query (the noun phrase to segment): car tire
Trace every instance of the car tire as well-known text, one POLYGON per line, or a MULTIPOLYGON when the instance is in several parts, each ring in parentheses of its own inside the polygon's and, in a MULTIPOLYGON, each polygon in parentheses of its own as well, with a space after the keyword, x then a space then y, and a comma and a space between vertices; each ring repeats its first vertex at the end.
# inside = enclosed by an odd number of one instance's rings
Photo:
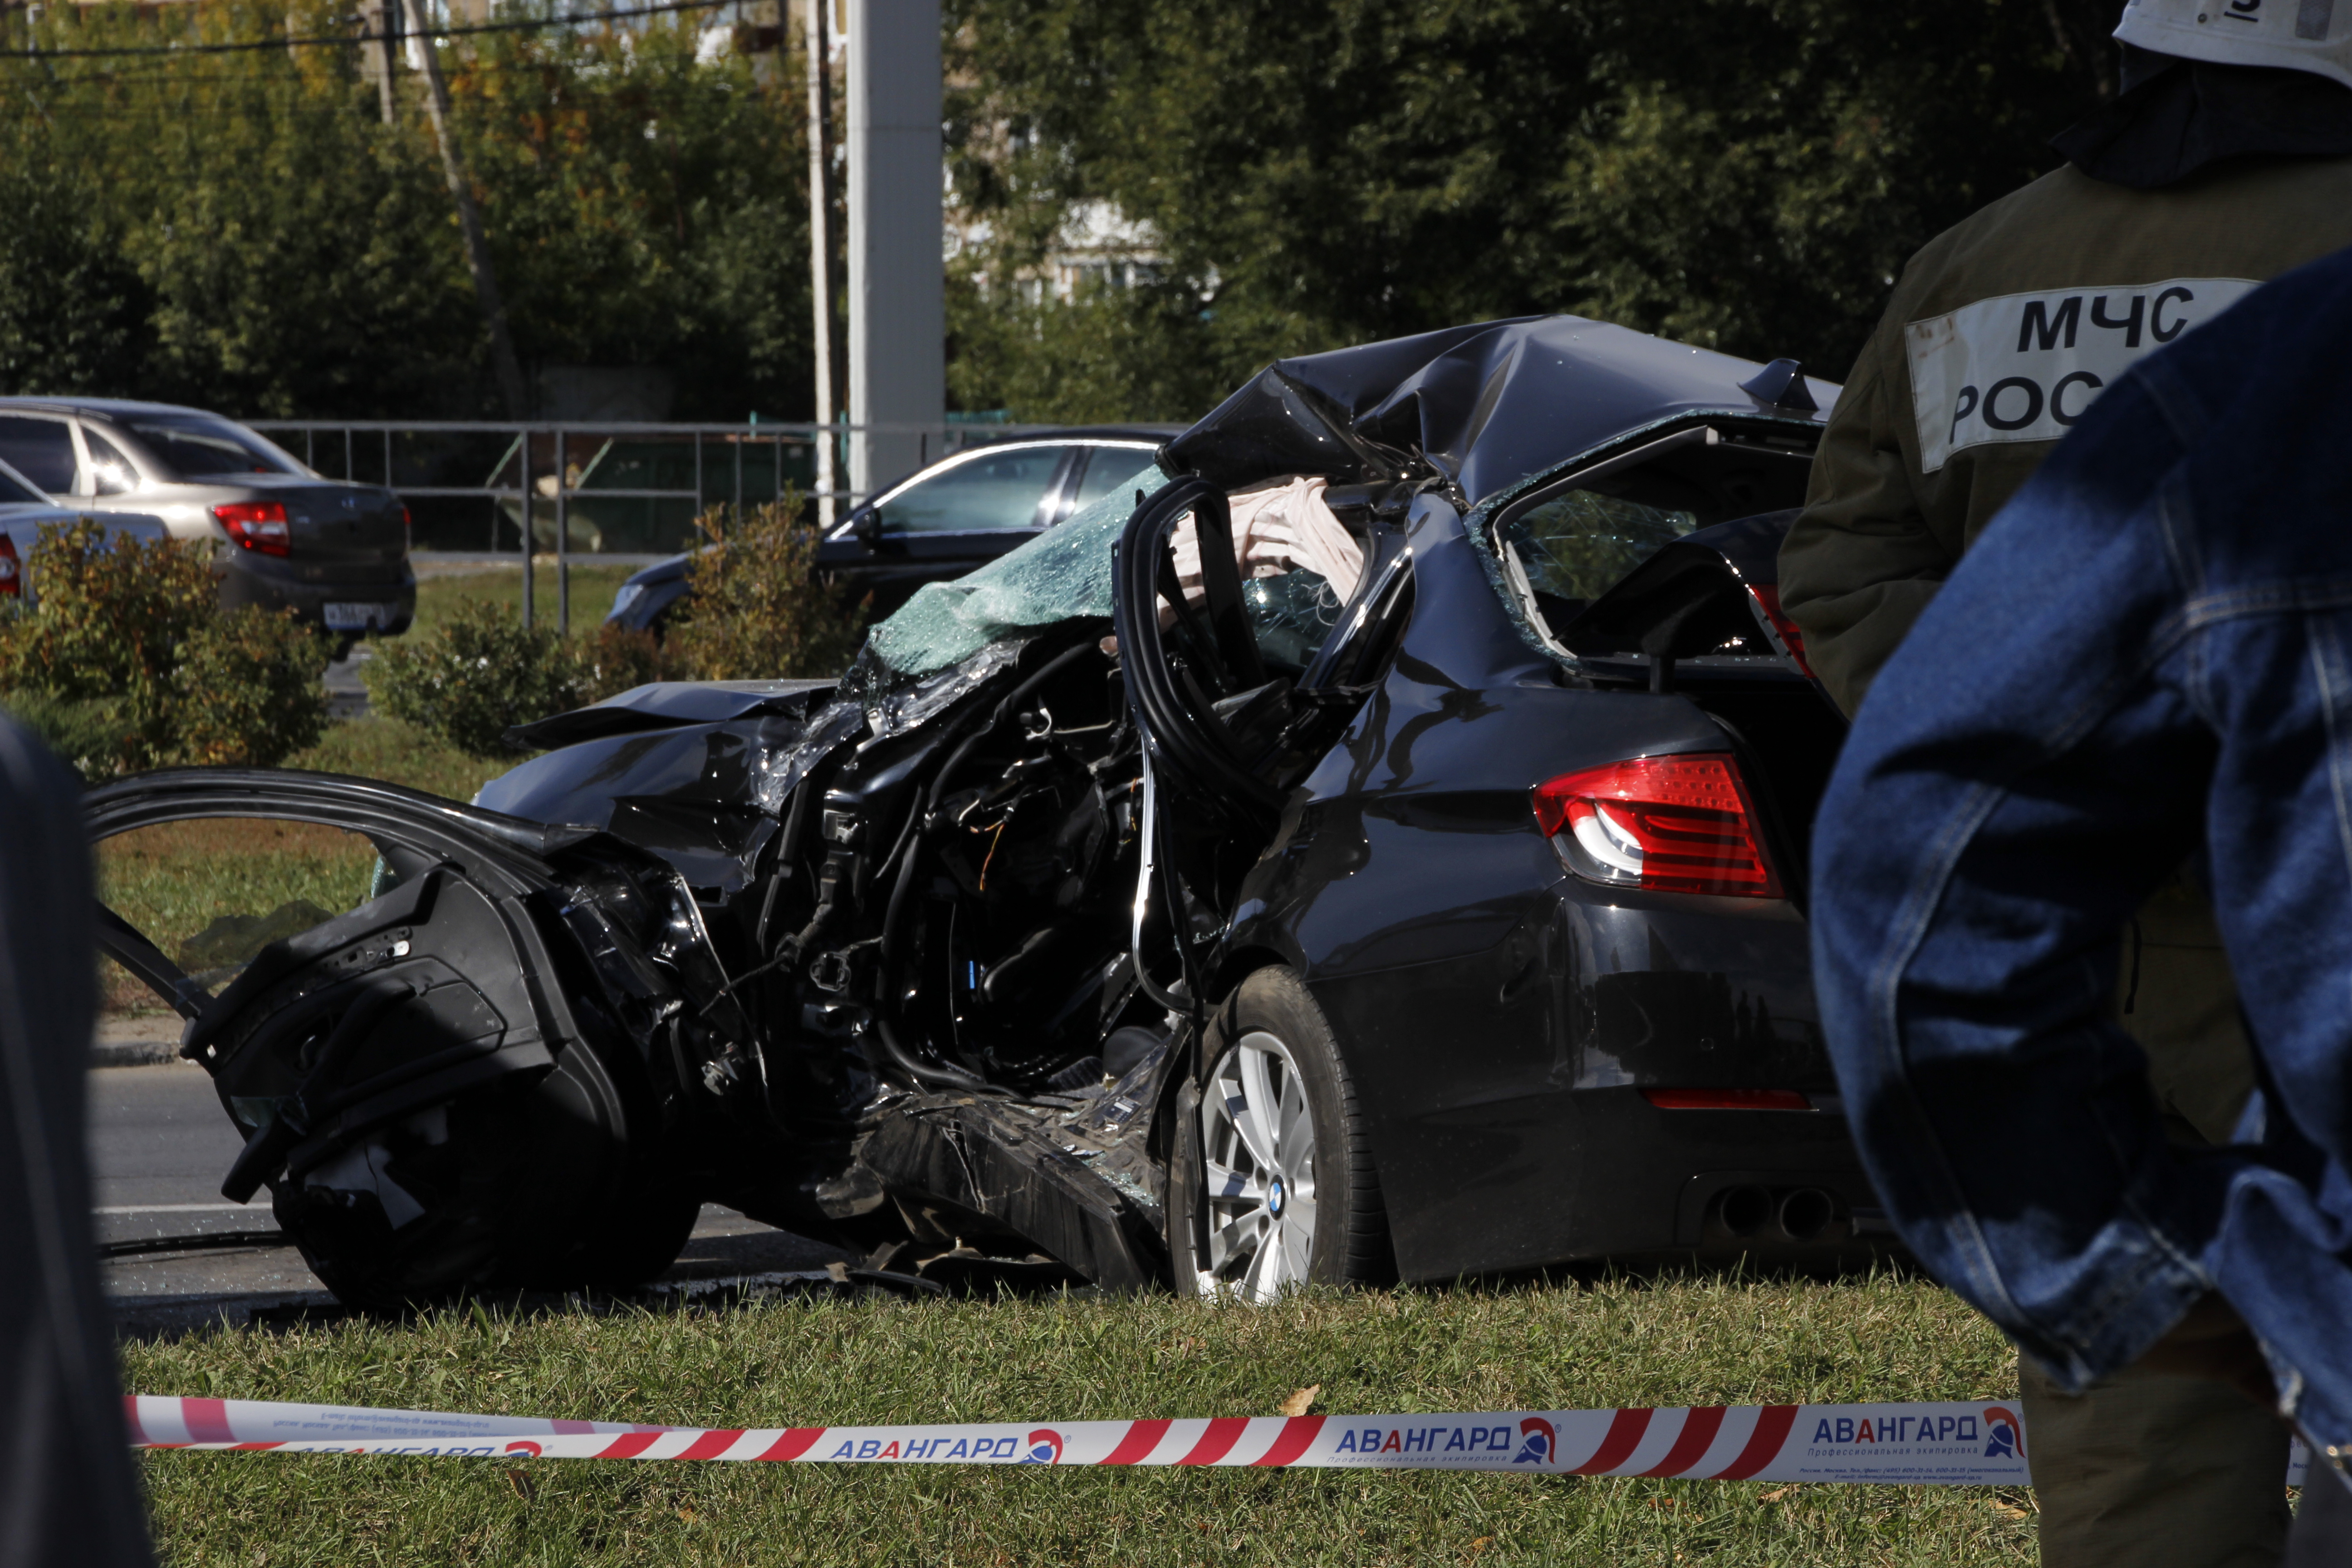
POLYGON ((1298 1284, 1387 1284, 1395 1275, 1385 1210, 1355 1090, 1330 1025, 1303 982, 1291 970, 1276 967, 1254 972, 1226 998, 1205 1032, 1197 1059, 1196 1095, 1186 1095, 1177 1122, 1169 1208, 1170 1250, 1180 1290, 1263 1302, 1298 1284))

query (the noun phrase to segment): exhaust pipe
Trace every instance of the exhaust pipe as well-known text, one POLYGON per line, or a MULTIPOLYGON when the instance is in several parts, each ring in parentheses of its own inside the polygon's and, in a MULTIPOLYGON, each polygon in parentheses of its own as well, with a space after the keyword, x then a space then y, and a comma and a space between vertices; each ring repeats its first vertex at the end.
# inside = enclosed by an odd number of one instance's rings
POLYGON ((1789 1193, 1780 1202, 1777 1217, 1779 1228, 1789 1239, 1801 1242, 1811 1240, 1823 1232, 1834 1218, 1835 1205, 1828 1194, 1817 1188, 1801 1188, 1789 1193))
POLYGON ((1759 1232, 1773 1215, 1773 1204, 1769 1193, 1760 1185, 1746 1184, 1727 1189, 1720 1197, 1718 1213, 1725 1228, 1734 1237, 1748 1237, 1759 1232))

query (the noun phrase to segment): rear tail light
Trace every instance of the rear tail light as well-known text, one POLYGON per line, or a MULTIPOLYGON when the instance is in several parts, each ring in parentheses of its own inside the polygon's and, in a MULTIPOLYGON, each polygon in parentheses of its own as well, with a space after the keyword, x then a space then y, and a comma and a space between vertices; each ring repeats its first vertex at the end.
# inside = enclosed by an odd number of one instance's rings
POLYGON ((22 597, 22 569, 21 561, 12 538, 0 532, 0 596, 22 597))
POLYGON ((1813 675, 1807 659, 1801 630, 1782 610, 1777 586, 1750 584, 1748 590, 1765 622, 1780 643, 1783 650, 1809 679, 1813 675))
POLYGON ((1635 759, 1560 775, 1532 791, 1537 821, 1570 868, 1580 877, 1605 885, 1670 891, 1779 898, 1783 890, 1758 839, 1756 813, 1735 759, 1727 753, 1695 753, 1635 759))
POLYGON ((404 552, 413 552, 413 518, 409 509, 404 504, 400 509, 404 530, 404 552))
POLYGON ((1657 1109, 1672 1110, 1743 1110, 1789 1111, 1810 1111, 1815 1109, 1808 1096, 1790 1089, 1645 1089, 1640 1091, 1644 1100, 1657 1109))
POLYGON ((245 549, 281 558, 289 555, 290 535, 283 505, 278 502, 221 503, 211 508, 213 516, 219 521, 230 538, 245 549))

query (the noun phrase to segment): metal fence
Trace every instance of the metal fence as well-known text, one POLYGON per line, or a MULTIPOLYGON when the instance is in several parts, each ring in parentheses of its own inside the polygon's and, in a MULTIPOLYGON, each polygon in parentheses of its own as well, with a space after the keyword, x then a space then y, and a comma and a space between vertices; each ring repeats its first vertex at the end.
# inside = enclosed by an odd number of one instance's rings
MULTIPOLYGON (((886 425, 435 422, 248 420, 324 476, 387 486, 410 508, 415 550, 553 559, 559 624, 569 629, 570 565, 574 559, 658 557, 690 549, 698 538, 694 521, 713 505, 754 506, 796 493, 816 501, 822 521, 866 499, 861 491, 818 484, 820 467, 845 475, 847 437, 857 431, 915 437, 919 467, 972 443, 1053 428, 1007 425, 886 425), (820 465, 821 444, 834 443, 833 463, 820 465)), ((523 572, 522 620, 533 619, 534 573, 523 572)))

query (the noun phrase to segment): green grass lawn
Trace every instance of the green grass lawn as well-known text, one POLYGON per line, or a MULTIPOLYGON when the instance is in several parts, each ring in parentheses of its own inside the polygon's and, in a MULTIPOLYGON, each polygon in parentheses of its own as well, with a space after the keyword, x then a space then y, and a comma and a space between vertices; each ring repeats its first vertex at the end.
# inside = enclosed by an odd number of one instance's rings
MULTIPOLYGON (((420 576, 416 616, 408 636, 428 633, 446 622, 451 612, 463 604, 488 600, 504 605, 511 614, 520 614, 522 575, 519 564, 420 576)), ((574 635, 593 630, 610 610, 615 591, 639 567, 607 563, 582 564, 576 562, 570 568, 571 627, 574 635)), ((541 561, 534 569, 534 621, 556 624, 557 576, 553 564, 541 561)))
MULTIPOLYGON (((732 1426, 1268 1415, 1296 1388, 1320 1384, 1315 1411, 1339 1414, 1724 1404, 2014 1397, 2012 1358, 1997 1334, 1954 1298, 1917 1278, 1762 1283, 1702 1277, 1543 1288, 1307 1294, 1259 1310, 1162 1298, 784 1304, 719 1312, 506 1319, 453 1311, 413 1323, 212 1333, 122 1350, 130 1391, 732 1426)), ((1004 1565, 1047 1564, 2027 1563, 2035 1560, 2030 1494, 2011 1490, 1542 1478, 1507 1474, 835 1468, 567 1461, 533 1463, 159 1452, 142 1458, 159 1541, 171 1564, 371 1563, 1004 1565)))
POLYGON ((286 760, 285 766, 379 779, 461 801, 469 800, 486 782, 511 769, 523 755, 487 760, 472 757, 422 731, 393 719, 373 716, 337 722, 317 746, 286 760))

